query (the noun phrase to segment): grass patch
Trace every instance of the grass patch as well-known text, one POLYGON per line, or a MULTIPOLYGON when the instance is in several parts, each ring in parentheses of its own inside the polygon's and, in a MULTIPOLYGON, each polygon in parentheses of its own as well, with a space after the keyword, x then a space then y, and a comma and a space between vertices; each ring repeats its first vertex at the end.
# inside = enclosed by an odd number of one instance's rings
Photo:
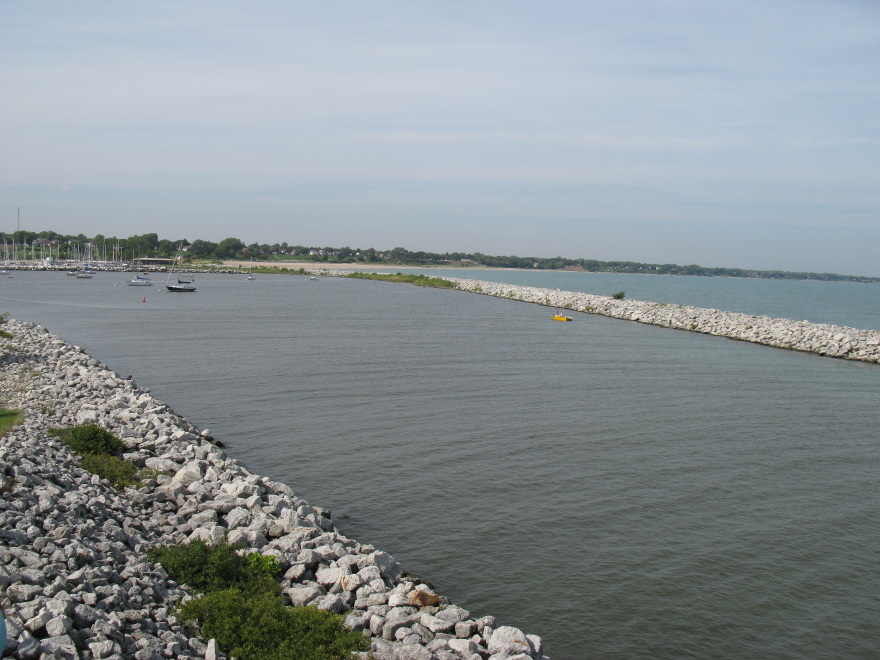
MULTIPOLYGON (((217 545, 211 545, 199 540, 184 544, 148 549, 147 556, 153 562, 160 563, 174 580, 186 584, 198 592, 214 592, 233 588, 246 592, 258 592, 262 591, 278 593, 279 588, 274 579, 274 574, 267 571, 268 566, 259 559, 253 561, 235 551, 239 548, 224 542, 217 545)), ((277 573, 277 563, 273 564, 277 573)), ((250 553, 259 557, 259 553, 250 553)))
POLYGON ((0 408, 0 435, 3 435, 16 426, 22 423, 23 419, 23 413, 20 411, 3 409, 5 408, 0 408))
POLYGON ((419 286, 438 288, 455 288, 456 284, 454 282, 441 278, 417 274, 404 274, 400 273, 392 274, 356 272, 345 275, 345 277, 357 279, 379 280, 383 281, 413 284, 419 286))
POLYGON ((277 255, 273 255, 267 259, 270 261, 278 261, 315 262, 319 261, 312 255, 299 255, 279 254, 277 255))
POLYGON ((341 616, 309 606, 296 608, 285 606, 275 579, 279 571, 274 557, 251 553, 245 556, 238 552, 239 548, 226 542, 211 546, 200 540, 184 544, 149 549, 146 554, 151 561, 161 563, 171 578, 204 594, 179 606, 179 617, 206 639, 215 638, 222 652, 243 660, 342 660, 351 658, 353 652, 369 649, 369 640, 359 633, 345 628, 341 616))
POLYGON ((614 293, 613 293, 611 297, 616 300, 621 300, 625 298, 625 291, 619 291, 614 293))
POLYGON ((86 453, 81 456, 80 466, 84 469, 105 479, 109 480, 116 489, 120 490, 126 487, 140 485, 140 478, 139 471, 135 465, 116 456, 110 454, 86 453))
POLYGON ((115 455, 124 449, 124 443, 106 429, 95 424, 87 424, 50 431, 50 435, 57 437, 80 456, 80 467, 109 481, 118 490, 131 486, 141 486, 144 480, 154 476, 157 471, 148 469, 139 470, 134 464, 115 455))
POLYGON ((76 452, 80 454, 114 454, 124 450, 124 443, 106 429, 95 424, 86 424, 57 430, 55 434, 58 438, 76 452))
POLYGON ((342 617, 313 607, 292 608, 284 605, 281 598, 264 592, 248 597, 236 588, 210 593, 182 605, 179 610, 182 620, 199 620, 203 638, 214 638, 225 653, 242 660, 340 660, 352 657, 353 651, 369 649, 369 641, 361 634, 344 627, 342 617))

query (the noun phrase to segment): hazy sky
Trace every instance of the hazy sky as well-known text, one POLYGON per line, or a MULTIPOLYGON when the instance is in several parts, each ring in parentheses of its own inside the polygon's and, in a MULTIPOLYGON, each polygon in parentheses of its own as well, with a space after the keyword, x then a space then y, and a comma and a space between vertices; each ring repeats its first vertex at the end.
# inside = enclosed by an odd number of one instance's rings
POLYGON ((120 236, 156 232, 162 237, 294 244, 476 252, 880 275, 880 3, 876 0, 583 0, 571 2, 473 1, 199 1, 55 2, 0 0, 0 231, 15 231, 19 206, 22 229, 120 236))

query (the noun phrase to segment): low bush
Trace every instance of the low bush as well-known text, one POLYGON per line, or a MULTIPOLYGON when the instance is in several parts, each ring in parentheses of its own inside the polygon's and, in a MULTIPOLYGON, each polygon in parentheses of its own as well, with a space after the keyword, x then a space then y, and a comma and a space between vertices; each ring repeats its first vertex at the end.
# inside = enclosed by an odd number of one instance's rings
POLYGON ((171 578, 204 594, 179 606, 179 617, 201 633, 204 638, 214 638, 225 654, 245 660, 346 660, 352 657, 352 652, 369 649, 369 641, 361 634, 344 627, 341 616, 312 607, 291 608, 284 605, 279 584, 271 577, 278 574, 278 564, 274 557, 251 553, 246 556, 239 554, 239 547, 225 542, 212 546, 200 541, 194 541, 182 545, 152 548, 147 551, 149 560, 161 563, 171 578))
POLYGON ((125 446, 123 442, 107 430, 95 424, 86 424, 58 430, 56 435, 72 449, 76 452, 82 454, 115 454, 123 450, 125 446))
POLYGON ((0 408, 0 435, 4 434, 14 427, 22 423, 23 419, 23 413, 20 411, 3 409, 5 408, 0 408))
POLYGON ((625 298, 625 291, 619 291, 612 294, 612 298, 616 300, 621 300, 625 298))
POLYGON ((80 465, 84 469, 110 481, 115 488, 120 489, 130 486, 138 485, 140 480, 137 467, 129 462, 110 454, 99 454, 91 453, 81 455, 80 465))
MULTIPOLYGON (((197 591, 208 592, 234 588, 247 592, 262 592, 278 593, 279 587, 272 575, 268 574, 262 561, 253 561, 237 552, 240 546, 232 545, 225 542, 215 545, 210 545, 200 540, 196 540, 185 544, 147 549, 147 555, 150 560, 161 564, 174 580, 185 584, 197 591)), ((277 562, 272 562, 275 566, 277 572, 277 562)))
POLYGON ((253 552, 248 554, 246 558, 248 563, 249 568, 253 573, 265 575, 271 578, 275 578, 280 571, 279 565, 276 557, 271 555, 263 555, 257 552, 253 552))
POLYGON ((180 618, 186 621, 198 620, 204 638, 214 638, 225 653, 243 660, 340 660, 351 658, 354 651, 367 650, 370 642, 361 634, 344 627, 342 617, 314 607, 293 608, 285 606, 281 597, 267 593, 254 594, 249 597, 238 589, 229 589, 210 593, 184 604, 179 608, 180 618))
POLYGON ((446 279, 418 274, 403 274, 399 272, 395 274, 355 272, 345 276, 349 278, 376 280, 403 283, 407 283, 421 286, 439 288, 454 288, 456 283, 446 279))
POLYGON ((156 474, 156 471, 147 469, 140 470, 133 464, 115 455, 126 447, 124 443, 104 428, 93 423, 51 431, 50 435, 57 437, 80 456, 80 467, 110 481, 115 488, 120 489, 131 486, 141 486, 144 480, 156 474))

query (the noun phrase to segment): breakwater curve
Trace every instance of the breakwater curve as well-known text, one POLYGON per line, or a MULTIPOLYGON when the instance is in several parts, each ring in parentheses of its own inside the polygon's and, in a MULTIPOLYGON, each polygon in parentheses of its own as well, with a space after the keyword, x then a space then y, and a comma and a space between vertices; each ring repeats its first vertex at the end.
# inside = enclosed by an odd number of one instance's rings
POLYGON ((616 298, 584 293, 451 277, 443 277, 455 283, 458 290, 585 313, 599 315, 669 328, 701 333, 780 348, 815 353, 822 356, 876 363, 880 363, 880 331, 762 316, 697 307, 616 298))
POLYGON ((223 658, 214 640, 205 640, 174 616, 174 605, 191 595, 145 556, 147 548, 198 539, 211 543, 227 538, 248 550, 275 557, 283 572, 282 590, 287 603, 293 606, 311 605, 343 615, 347 626, 369 637, 375 660, 545 660, 542 638, 502 624, 491 616, 475 618, 421 581, 407 575, 390 554, 344 536, 336 529, 329 511, 298 498, 290 486, 254 474, 214 443, 208 431, 199 429, 130 379, 123 378, 80 348, 67 343, 35 324, 11 320, 3 326, 12 338, 0 340, 0 397, 4 406, 24 411, 24 421, 0 439, 0 583, 7 598, 8 654, 22 658, 223 658), (51 429, 91 422, 106 427, 125 442, 124 459, 155 472, 141 487, 116 490, 109 482, 80 468, 79 459, 49 433, 51 429))

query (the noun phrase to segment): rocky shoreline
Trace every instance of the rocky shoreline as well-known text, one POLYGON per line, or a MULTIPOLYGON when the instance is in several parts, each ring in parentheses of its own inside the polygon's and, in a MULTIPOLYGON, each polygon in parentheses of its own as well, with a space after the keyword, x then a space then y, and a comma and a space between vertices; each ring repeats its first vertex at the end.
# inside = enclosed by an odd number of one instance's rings
POLYGON ((456 283, 459 290, 604 316, 740 340, 785 349, 810 352, 824 356, 876 363, 880 362, 880 331, 760 316, 696 307, 613 298, 584 293, 450 277, 443 278, 456 283))
POLYGON ((64 342, 39 325, 12 320, 2 326, 13 338, 0 340, 0 397, 3 407, 25 411, 25 421, 0 440, 0 586, 7 596, 7 656, 22 658, 133 658, 140 660, 167 658, 223 658, 214 641, 201 639, 174 616, 174 604, 192 596, 145 556, 146 548, 200 539, 211 542, 227 539, 276 558, 283 570, 283 594, 292 606, 312 605, 344 615, 347 626, 370 637, 375 660, 545 660, 541 638, 500 624, 491 616, 476 618, 418 580, 407 576, 390 554, 343 536, 335 527, 328 511, 301 500, 288 486, 251 473, 212 441, 209 432, 197 428, 130 379, 126 380, 77 347, 64 342), (77 457, 48 433, 53 428, 97 422, 125 441, 125 459, 156 472, 144 487, 117 491, 109 482, 79 468, 77 457))

